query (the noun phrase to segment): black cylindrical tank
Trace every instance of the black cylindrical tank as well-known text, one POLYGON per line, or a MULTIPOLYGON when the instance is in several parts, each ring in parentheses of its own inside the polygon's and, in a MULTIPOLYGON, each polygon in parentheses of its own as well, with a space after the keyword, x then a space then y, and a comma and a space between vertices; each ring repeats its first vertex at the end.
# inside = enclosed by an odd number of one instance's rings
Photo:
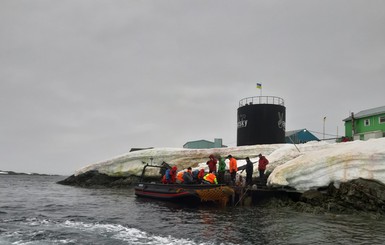
POLYGON ((271 96, 258 96, 254 97, 250 97, 240 100, 238 109, 237 132, 237 146, 264 144, 285 143, 285 123, 286 117, 285 113, 286 109, 284 105, 284 101, 282 98, 271 96))

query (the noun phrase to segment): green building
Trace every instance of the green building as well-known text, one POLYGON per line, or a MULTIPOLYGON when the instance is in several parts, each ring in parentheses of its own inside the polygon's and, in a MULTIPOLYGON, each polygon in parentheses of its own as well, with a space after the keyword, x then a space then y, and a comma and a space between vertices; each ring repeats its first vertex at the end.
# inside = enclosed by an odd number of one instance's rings
POLYGON ((355 114, 352 112, 351 116, 343 120, 345 123, 345 136, 352 139, 357 140, 367 140, 372 138, 376 138, 385 137, 385 106, 375 108, 361 111, 355 114))
POLYGON ((205 140, 200 140, 192 141, 188 142, 183 145, 183 148, 194 149, 206 149, 215 148, 219 148, 228 147, 222 144, 222 139, 219 139, 217 138, 213 140, 215 141, 213 142, 205 140))

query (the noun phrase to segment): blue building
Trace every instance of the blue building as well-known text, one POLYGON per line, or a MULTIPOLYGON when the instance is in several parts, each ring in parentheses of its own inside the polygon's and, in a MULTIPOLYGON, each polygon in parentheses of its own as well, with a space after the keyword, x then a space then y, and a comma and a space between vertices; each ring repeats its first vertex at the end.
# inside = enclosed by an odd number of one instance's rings
POLYGON ((320 141, 319 139, 306 129, 299 129, 301 130, 286 131, 285 135, 285 139, 286 143, 290 143, 295 144, 305 143, 311 141, 320 141))

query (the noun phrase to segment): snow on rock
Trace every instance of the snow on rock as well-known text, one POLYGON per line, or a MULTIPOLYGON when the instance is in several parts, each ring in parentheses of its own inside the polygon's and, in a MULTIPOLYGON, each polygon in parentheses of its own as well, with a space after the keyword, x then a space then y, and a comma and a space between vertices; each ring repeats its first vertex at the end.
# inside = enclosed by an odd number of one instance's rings
MULTIPOLYGON (((206 163, 209 159, 209 155, 212 154, 219 156, 226 157, 230 154, 236 158, 240 159, 244 159, 245 157, 256 158, 259 153, 262 153, 267 155, 283 146, 281 145, 256 145, 254 146, 231 147, 227 148, 201 149, 160 148, 156 148, 131 152, 100 163, 91 164, 80 169, 75 172, 75 176, 89 171, 96 170, 100 173, 103 173, 112 176, 129 176, 131 175, 140 176, 142 172, 143 168, 146 163, 153 165, 160 165, 163 161, 177 166, 179 170, 185 169, 188 167, 202 167, 207 169, 206 163)), ((160 169, 155 168, 148 168, 146 171, 146 175, 156 175, 160 169)), ((242 165, 243 160, 239 160, 239 165, 242 165)))
MULTIPOLYGON (((238 167, 245 164, 244 158, 248 156, 252 162, 257 162, 259 153, 265 155, 270 162, 266 170, 271 173, 268 179, 268 186, 289 186, 299 190, 307 190, 325 186, 333 183, 338 187, 339 183, 359 178, 377 180, 385 184, 385 138, 341 143, 313 142, 298 145, 288 144, 261 145, 208 149, 157 148, 131 152, 113 159, 90 165, 76 171, 74 176, 93 170, 112 176, 140 176, 145 164, 159 165, 164 161, 172 165, 176 165, 180 171, 188 167, 208 169, 206 163, 210 154, 226 157, 230 154, 238 159, 238 167)), ((146 175, 158 175, 159 168, 147 168, 146 175)), ((255 164, 253 169, 257 172, 259 164, 255 164)))
MULTIPOLYGON (((333 183, 338 187, 339 183, 359 178, 375 180, 385 183, 385 138, 380 138, 367 141, 356 141, 343 143, 325 144, 318 147, 315 144, 311 146, 306 144, 299 146, 300 152, 296 158, 293 150, 286 147, 278 150, 279 154, 293 156, 294 158, 286 163, 275 167, 268 179, 268 185, 273 186, 289 186, 299 190, 307 190, 325 186, 333 183)), ((274 156, 277 152, 273 152, 270 156, 274 156)))

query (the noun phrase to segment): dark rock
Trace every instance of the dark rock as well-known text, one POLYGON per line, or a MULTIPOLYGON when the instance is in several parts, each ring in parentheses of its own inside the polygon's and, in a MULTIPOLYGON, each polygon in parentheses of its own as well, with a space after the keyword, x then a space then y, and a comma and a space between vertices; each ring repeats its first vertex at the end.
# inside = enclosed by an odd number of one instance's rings
POLYGON ((371 180, 361 179, 357 179, 352 181, 344 183, 341 183, 340 187, 334 197, 335 198, 358 210, 365 211, 379 211, 384 209, 382 208, 385 204, 385 194, 384 196, 385 189, 385 185, 379 182, 371 180))
MULTIPOLYGON (((92 170, 81 174, 76 176, 72 175, 65 179, 57 182, 59 184, 74 186, 83 187, 91 187, 96 188, 94 187, 122 188, 129 187, 138 182, 140 182, 140 177, 134 176, 110 176, 106 174, 100 173, 96 170, 92 170)), ((143 181, 148 182, 155 181, 159 181, 159 178, 146 177, 143 181)))
POLYGON ((326 198, 326 196, 319 191, 315 190, 310 190, 305 192, 304 192, 300 198, 300 201, 310 204, 315 205, 321 206, 321 204, 325 202, 326 198))
POLYGON ((101 173, 97 171, 90 171, 76 176, 72 175, 65 179, 56 183, 60 184, 83 187, 126 187, 132 185, 133 182, 137 182, 138 178, 134 176, 124 177, 111 176, 101 173))
POLYGON ((296 208, 305 212, 310 212, 314 213, 320 211, 336 213, 344 213, 367 212, 380 213, 385 214, 385 185, 377 181, 364 179, 358 179, 343 183, 340 184, 339 188, 337 188, 331 183, 328 187, 307 191, 303 193, 300 199, 300 203, 296 203, 296 208))
POLYGON ((296 202, 293 206, 296 211, 308 213, 319 214, 325 213, 326 211, 323 207, 319 206, 315 206, 304 202, 296 202))

